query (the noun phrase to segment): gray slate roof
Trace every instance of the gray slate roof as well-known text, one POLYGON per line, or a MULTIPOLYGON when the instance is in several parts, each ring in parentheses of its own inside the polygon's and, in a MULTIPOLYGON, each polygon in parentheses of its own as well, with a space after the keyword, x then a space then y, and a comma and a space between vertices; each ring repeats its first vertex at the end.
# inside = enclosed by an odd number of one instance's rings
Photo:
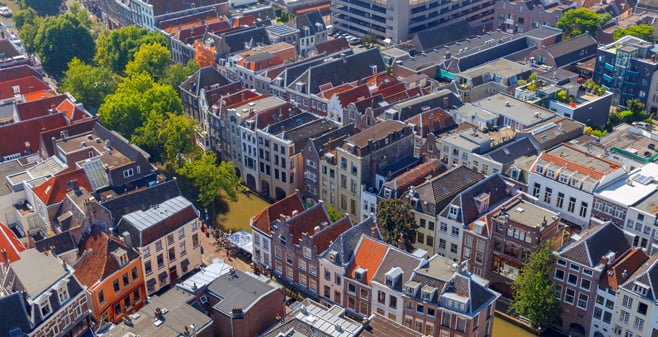
POLYGON ((452 22, 446 25, 427 30, 422 31, 416 34, 412 39, 417 49, 421 51, 426 51, 457 41, 462 40, 474 35, 473 31, 467 21, 463 19, 463 21, 452 22))
POLYGON ((170 199, 181 195, 181 192, 175 180, 169 180, 148 188, 139 190, 110 199, 101 203, 103 207, 107 208, 112 213, 113 221, 118 222, 123 215, 139 210, 146 209, 170 199))
POLYGON ((401 284, 394 285, 395 289, 400 290, 404 283, 412 278, 413 271, 425 263, 424 259, 419 258, 393 247, 389 247, 373 279, 381 284, 386 284, 386 275, 392 268, 399 267, 402 271, 402 275, 401 284))
POLYGON ((592 228, 582 235, 580 239, 564 248, 559 252, 559 256, 589 267, 594 267, 600 264, 601 257, 610 252, 615 252, 616 256, 620 256, 632 247, 625 237, 624 231, 611 222, 592 228))
POLYGON ((20 292, 16 292, 0 298, 0 318, 0 337, 10 337, 10 330, 19 329, 22 333, 27 334, 32 329, 24 299, 22 297, 20 292))
POLYGON ((235 272, 225 274, 221 276, 207 286, 207 291, 211 294, 220 298, 220 302, 214 305, 213 309, 225 314, 230 315, 233 307, 241 307, 245 313, 256 303, 267 295, 280 290, 258 280, 248 275, 241 271, 237 270, 235 272))
POLYGON ((57 259, 50 255, 46 255, 35 249, 29 249, 19 253, 20 260, 13 262, 10 266, 25 289, 28 296, 35 298, 50 287, 59 280, 69 273, 57 259))
MULTIPOLYGON (((459 166, 450 170, 415 188, 418 196, 421 201, 419 210, 425 214, 435 215, 442 211, 457 194, 476 183, 484 179, 483 175, 464 166, 459 166)), ((404 194, 403 199, 409 193, 404 194)))
MULTIPOLYGON (((357 245, 362 235, 371 235, 372 227, 377 225, 370 216, 368 218, 339 235, 334 241, 320 256, 323 258, 327 258, 330 253, 335 253, 335 264, 339 266, 346 266, 352 259, 357 245)), ((378 227, 377 229, 377 240, 381 237, 378 227)))
MULTIPOLYGON (((480 216, 475 200, 475 197, 485 193, 489 193, 489 204, 485 212, 493 207, 509 198, 506 182, 500 174, 495 174, 473 185, 456 197, 450 204, 455 205, 460 207, 460 211, 455 221, 465 224, 469 224, 480 216)), ((441 216, 448 218, 449 209, 446 206, 441 213, 441 216)))

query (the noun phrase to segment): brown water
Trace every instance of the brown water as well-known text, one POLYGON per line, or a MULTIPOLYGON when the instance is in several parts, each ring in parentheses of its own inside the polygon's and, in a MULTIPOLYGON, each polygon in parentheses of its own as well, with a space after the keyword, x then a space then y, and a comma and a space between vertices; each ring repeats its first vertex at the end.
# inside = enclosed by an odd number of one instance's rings
POLYGON ((495 316, 493 328, 492 337, 534 337, 537 336, 525 330, 502 319, 495 316))
POLYGON ((269 203, 252 193, 247 194, 239 193, 238 200, 235 202, 227 201, 220 204, 218 208, 218 215, 217 219, 223 231, 238 231, 243 229, 250 232, 249 222, 250 218, 263 210, 270 205, 269 203))

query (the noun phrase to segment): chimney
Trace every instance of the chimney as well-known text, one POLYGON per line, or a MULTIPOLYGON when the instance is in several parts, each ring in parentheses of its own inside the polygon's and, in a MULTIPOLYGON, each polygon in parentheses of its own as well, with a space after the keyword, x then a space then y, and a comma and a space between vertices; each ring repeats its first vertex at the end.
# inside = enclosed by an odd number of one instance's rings
POLYGON ((0 253, 2 257, 4 263, 9 264, 9 262, 7 252, 5 248, 2 248, 0 251, 0 253))
POLYGON ((371 227, 371 237, 376 238, 378 237, 377 232, 377 228, 376 224, 373 224, 371 227))
POLYGON ((377 73, 377 66, 376 64, 372 64, 371 66, 370 64, 370 67, 372 75, 376 75, 377 73))
POLYGON ((401 233, 397 241, 397 248, 402 249, 400 250, 406 251, 406 245, 405 240, 402 234, 401 233))
POLYGON ((345 53, 341 53, 340 56, 341 58, 343 63, 346 63, 347 62, 346 58, 346 54, 345 53))
POLYGON ((233 307, 231 313, 232 311, 232 318, 236 319, 240 319, 243 318, 243 311, 241 307, 233 307))
POLYGON ((127 246, 132 247, 133 247, 132 242, 132 240, 129 232, 125 231, 121 234, 121 238, 122 240, 127 246))

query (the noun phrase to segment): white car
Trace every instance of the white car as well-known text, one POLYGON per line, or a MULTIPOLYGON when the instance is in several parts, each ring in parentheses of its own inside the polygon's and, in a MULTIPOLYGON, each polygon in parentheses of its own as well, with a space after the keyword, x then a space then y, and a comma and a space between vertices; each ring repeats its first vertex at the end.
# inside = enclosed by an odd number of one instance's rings
POLYGON ((5 17, 11 17, 13 13, 11 9, 5 6, 6 7, 0 7, 0 15, 4 16, 5 17))

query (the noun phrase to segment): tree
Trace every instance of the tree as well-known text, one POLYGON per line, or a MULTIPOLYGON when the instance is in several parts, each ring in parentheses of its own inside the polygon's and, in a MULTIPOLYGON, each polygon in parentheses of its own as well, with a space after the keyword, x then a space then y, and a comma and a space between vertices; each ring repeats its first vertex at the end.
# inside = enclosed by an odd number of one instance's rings
POLYGON ((42 16, 50 15, 53 16, 57 15, 60 11, 60 7, 61 7, 64 1, 62 0, 20 0, 21 8, 31 8, 33 9, 42 16))
POLYGON ((401 235, 405 238, 407 249, 411 249, 411 243, 416 238, 415 230, 417 227, 414 215, 407 203, 400 199, 393 198, 382 200, 378 202, 377 211, 377 222, 382 233, 384 240, 392 244, 396 244, 397 240, 401 235))
POLYGON ((654 39, 652 35, 654 31, 654 27, 646 24, 641 24, 636 26, 632 26, 626 29, 617 29, 613 34, 614 40, 618 40, 624 36, 629 35, 635 36, 642 39, 646 41, 653 42, 654 39))
POLYGON ((567 99, 567 94, 566 90, 561 90, 556 93, 556 99, 561 102, 565 102, 567 99))
POLYGON ((135 134, 131 139, 134 143, 148 151, 152 155, 158 159, 169 162, 173 162, 181 158, 179 154, 188 154, 194 151, 193 135, 195 127, 193 120, 186 115, 170 113, 162 114, 155 112, 151 112, 142 127, 137 128, 135 134))
POLYGON ((611 15, 608 13, 599 14, 586 8, 579 8, 577 9, 571 9, 564 13, 557 23, 557 28, 562 29, 565 36, 568 38, 576 36, 586 32, 595 37, 599 28, 605 23, 611 19, 611 15))
MULTIPOLYGON (((221 162, 218 166, 216 162, 218 160, 213 152, 208 151, 195 160, 186 162, 182 167, 177 170, 177 173, 191 181, 193 186, 195 186, 198 190, 197 200, 202 207, 214 206, 213 202, 218 195, 219 191, 223 190, 232 201, 237 201, 237 194, 240 189, 240 179, 236 174, 235 168, 233 162, 221 162)), ((213 210, 212 214, 216 213, 213 210)))
POLYGON ((73 58, 77 58, 84 62, 88 63, 93 59, 95 48, 95 41, 89 29, 85 25, 81 24, 77 18, 68 13, 55 18, 51 17, 46 18, 41 25, 34 39, 34 48, 40 59, 44 70, 53 76, 58 77, 67 69, 67 65, 73 58))
POLYGON ((86 64, 75 57, 68 65, 68 69, 64 73, 64 77, 59 88, 60 92, 69 92, 79 101, 92 110, 97 111, 104 101, 106 96, 112 94, 116 90, 119 80, 118 76, 113 73, 108 69, 103 67, 96 67, 86 64))
POLYGON ((125 70, 127 63, 133 59, 133 55, 139 48, 142 44, 148 44, 157 43, 165 47, 169 47, 166 38, 161 33, 149 31, 145 28, 139 28, 136 26, 132 25, 119 30, 106 30, 101 33, 98 38, 98 46, 95 57, 98 64, 107 67, 118 74, 123 74, 125 70))
POLYGON ((119 85, 115 93, 107 96, 104 103, 100 107, 98 114, 102 123, 107 127, 116 131, 128 138, 132 136, 136 129, 144 125, 146 121, 147 117, 152 117, 152 111, 163 116, 168 112, 176 114, 182 113, 182 103, 176 92, 171 86, 155 83, 152 77, 146 73, 139 73, 124 79, 119 85))
POLYGON ((160 82, 163 84, 171 85, 174 88, 178 88, 186 79, 197 71, 200 67, 198 62, 194 60, 190 60, 185 66, 177 63, 167 68, 160 82))
POLYGON ((166 70, 171 62, 170 53, 168 49, 157 43, 142 44, 134 54, 132 61, 128 62, 125 72, 128 76, 135 73, 145 72, 151 74, 156 81, 162 78, 166 70))
POLYGON ((31 54, 35 52, 35 45, 34 41, 40 27, 41 27, 43 20, 32 8, 28 8, 28 9, 17 12, 13 17, 14 20, 19 33, 19 36, 28 53, 31 54))
POLYGON ((517 277, 512 284, 512 289, 513 295, 511 308, 514 313, 521 315, 527 318, 532 326, 536 328, 545 328, 551 325, 560 315, 560 307, 556 288, 551 279, 551 268, 553 261, 553 255, 548 242, 544 242, 539 245, 537 250, 530 254, 527 261, 517 277))
POLYGON ((378 41, 377 35, 373 32, 371 31, 366 35, 362 36, 361 41, 364 47, 366 48, 370 48, 374 46, 378 41))
POLYGON ((325 208, 332 223, 337 221, 344 216, 344 213, 341 212, 336 210, 334 206, 330 204, 325 207, 325 208))

